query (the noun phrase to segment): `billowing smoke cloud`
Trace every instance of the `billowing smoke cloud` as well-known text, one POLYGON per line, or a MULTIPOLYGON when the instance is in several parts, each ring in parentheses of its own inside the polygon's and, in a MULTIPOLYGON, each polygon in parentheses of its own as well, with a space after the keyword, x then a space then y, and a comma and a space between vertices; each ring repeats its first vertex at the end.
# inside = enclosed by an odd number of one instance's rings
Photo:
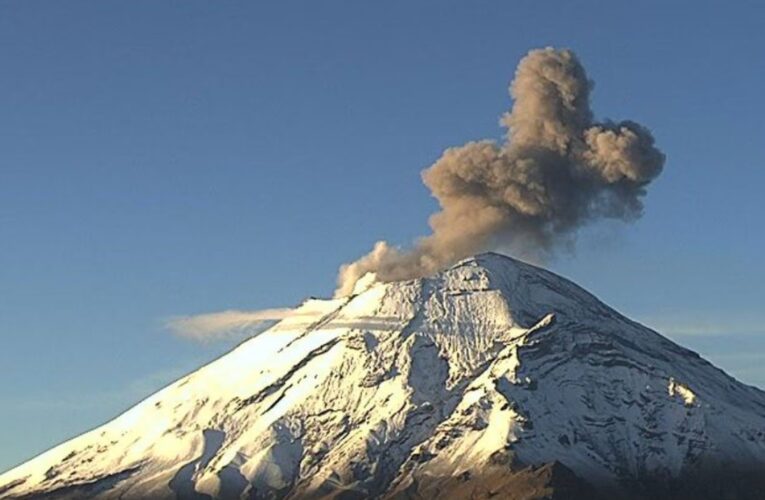
POLYGON ((654 145, 654 139, 647 129, 633 121, 595 123, 588 98, 593 85, 573 51, 548 48, 532 51, 520 62, 510 89, 515 105, 501 119, 507 130, 506 142, 480 141, 449 149, 421 176, 442 209, 430 217, 431 235, 421 238, 411 250, 402 251, 383 241, 377 243, 369 254, 340 268, 336 296, 351 294, 358 279, 369 273, 375 273, 378 280, 388 281, 420 277, 433 273, 464 257, 493 248, 506 248, 527 258, 542 260, 559 245, 571 242, 577 228, 598 218, 614 218, 629 221, 641 216, 643 207, 641 199, 648 184, 662 171, 665 157, 654 145))

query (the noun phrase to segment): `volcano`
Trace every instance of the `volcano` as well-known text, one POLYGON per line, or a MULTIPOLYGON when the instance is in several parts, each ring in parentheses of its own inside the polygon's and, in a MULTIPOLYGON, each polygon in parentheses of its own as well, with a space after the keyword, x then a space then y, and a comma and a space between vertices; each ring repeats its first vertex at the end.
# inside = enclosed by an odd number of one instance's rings
POLYGON ((548 271, 493 253, 471 257, 431 277, 399 282, 361 282, 351 296, 331 300, 309 299, 282 321, 222 357, 166 387, 108 423, 56 447, 0 476, 0 498, 208 499, 501 498, 515 499, 666 498, 765 498, 765 483, 758 472, 765 469, 765 392, 739 382, 689 350, 614 311, 577 285, 548 271))

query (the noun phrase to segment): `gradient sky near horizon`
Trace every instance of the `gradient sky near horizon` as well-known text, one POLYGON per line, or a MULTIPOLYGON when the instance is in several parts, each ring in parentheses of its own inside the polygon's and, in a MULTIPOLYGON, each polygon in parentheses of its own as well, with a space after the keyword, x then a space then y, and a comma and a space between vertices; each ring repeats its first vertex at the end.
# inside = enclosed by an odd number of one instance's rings
POLYGON ((595 83, 592 106, 598 118, 632 119, 649 126, 668 159, 664 172, 649 189, 644 217, 635 224, 602 223, 581 233, 576 251, 559 256, 548 267, 587 288, 616 309, 695 350, 746 383, 765 387, 765 234, 763 230, 765 171, 765 62, 765 4, 757 2, 384 2, 74 1, 0 2, 0 339, 0 472, 107 420, 160 387, 228 350, 236 340, 196 343, 171 334, 163 326, 168 317, 236 309, 247 310, 294 305, 309 295, 330 296, 338 266, 367 252, 378 238, 405 245, 427 231, 427 216, 437 207, 418 176, 444 149, 474 139, 502 136, 498 117, 512 105, 506 89, 519 60, 532 48, 554 46, 574 49, 595 83))

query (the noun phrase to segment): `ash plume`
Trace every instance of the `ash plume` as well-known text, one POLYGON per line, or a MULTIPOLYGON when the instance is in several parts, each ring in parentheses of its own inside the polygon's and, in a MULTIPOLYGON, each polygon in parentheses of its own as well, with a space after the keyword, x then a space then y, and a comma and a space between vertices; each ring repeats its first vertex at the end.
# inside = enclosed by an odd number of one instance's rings
POLYGON ((527 259, 542 260, 559 246, 571 243, 578 228, 599 218, 612 218, 630 221, 641 216, 646 186, 661 173, 665 157, 654 145, 654 140, 649 130, 634 122, 594 121, 589 99, 593 85, 573 51, 546 48, 529 52, 518 65, 510 90, 514 103, 510 112, 503 116, 501 122, 507 129, 506 140, 501 144, 488 140, 470 142, 462 146, 447 149, 436 162, 422 173, 422 179, 440 205, 440 210, 429 218, 432 234, 420 238, 410 250, 401 250, 383 241, 376 243, 372 251, 354 262, 343 265, 339 272, 336 296, 352 294, 356 282, 368 273, 374 273, 377 280, 390 281, 421 277, 437 271, 467 256, 494 248, 506 248, 527 259))

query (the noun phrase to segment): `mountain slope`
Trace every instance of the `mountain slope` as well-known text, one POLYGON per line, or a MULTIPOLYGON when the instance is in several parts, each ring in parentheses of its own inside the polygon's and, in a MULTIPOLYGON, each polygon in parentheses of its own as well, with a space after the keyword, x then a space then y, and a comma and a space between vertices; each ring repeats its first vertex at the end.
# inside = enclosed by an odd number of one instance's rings
POLYGON ((464 261, 432 278, 373 285, 346 299, 309 300, 285 320, 221 358, 165 388, 107 424, 70 441, 0 476, 0 497, 99 498, 364 498, 370 496, 404 498, 459 498, 495 494, 510 498, 591 498, 591 485, 607 495, 680 496, 690 491, 685 478, 712 478, 711 472, 733 478, 750 493, 762 485, 748 472, 765 467, 765 393, 736 381, 689 350, 620 315, 577 286, 547 271, 495 254, 485 254, 464 261))

